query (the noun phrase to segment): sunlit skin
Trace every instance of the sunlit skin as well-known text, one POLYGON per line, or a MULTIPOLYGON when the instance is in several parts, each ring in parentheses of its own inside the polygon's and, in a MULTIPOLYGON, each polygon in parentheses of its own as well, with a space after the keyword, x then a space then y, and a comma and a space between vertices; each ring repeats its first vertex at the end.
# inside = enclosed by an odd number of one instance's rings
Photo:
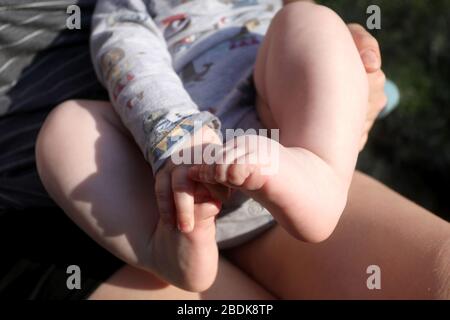
MULTIPOLYGON (((220 181, 216 185, 195 181, 195 173, 189 173, 189 166, 176 166, 169 162, 154 176, 109 103, 92 101, 69 101, 58 106, 50 115, 40 133, 37 145, 37 161, 39 173, 48 192, 72 219, 100 244, 130 265, 153 273, 167 282, 190 291, 203 291, 213 283, 217 273, 218 253, 215 237, 214 219, 220 210, 220 198, 227 193, 231 182, 234 188, 242 188, 237 181, 220 181), (75 128, 79 134, 73 135, 75 128)), ((285 188, 279 183, 286 175, 287 170, 272 177, 262 179, 260 188, 252 186, 249 194, 265 204, 284 227, 296 237, 312 241, 324 240, 332 231, 342 210, 357 154, 367 138, 367 134, 376 115, 386 102, 383 93, 384 76, 378 66, 365 64, 368 75, 364 72, 360 56, 365 49, 378 50, 368 39, 362 28, 352 25, 347 28, 332 12, 321 7, 296 5, 279 13, 273 23, 260 50, 255 71, 255 80, 258 92, 257 109, 266 127, 280 128, 281 160, 291 176, 296 176, 304 183, 290 187, 298 188, 305 199, 302 206, 308 204, 308 208, 290 207, 292 199, 288 189, 276 202, 270 189, 285 188), (300 28, 293 17, 313 9, 310 15, 331 24, 335 30, 332 35, 305 24, 300 28), (297 46, 305 46, 310 31, 318 39, 327 44, 327 51, 312 47, 310 51, 298 50, 297 46), (327 201, 309 200, 308 187, 311 183, 323 186, 327 201), (286 69, 300 71, 312 69, 315 62, 314 74, 303 79, 297 71, 286 77, 286 69), (302 132, 286 119, 292 114, 305 124, 302 132), (331 127, 334 133, 317 140, 310 137, 331 127), (280 61, 279 55, 288 53, 283 64, 274 69, 266 67, 280 61), (331 51, 342 58, 337 65, 325 53, 331 51), (273 41, 281 41, 273 50, 266 47, 273 41), (285 29, 284 36, 274 39, 273 34, 285 29), (303 92, 312 92, 308 98, 293 95, 303 92), (305 168, 314 168, 317 175, 312 175, 305 168), (326 77, 316 88, 314 81, 326 77), (347 92, 351 93, 352 101, 347 101, 347 92), (369 82, 370 93, 367 97, 367 78, 369 82), (348 68, 345 73, 339 68, 344 65, 348 68), (335 154, 343 147, 347 152, 335 154), (293 83, 290 89, 283 81, 293 83), (312 215, 313 210, 318 212, 317 217, 312 215), (341 121, 351 122, 342 126, 341 121), (349 81, 340 81, 343 76, 349 81), (349 45, 341 46, 339 41, 349 45), (281 102, 277 96, 284 96, 281 102), (339 149, 333 147, 339 142, 339 149), (330 186, 330 180, 337 183, 330 186)), ((221 144, 214 131, 206 127, 196 133, 202 136, 202 144, 221 144)), ((195 147, 187 144, 183 148, 195 147)))
MULTIPOLYGON (((293 3, 283 8, 273 20, 257 57, 254 75, 257 92, 257 111, 266 128, 280 128, 280 143, 271 140, 278 151, 279 170, 271 175, 262 174, 259 157, 268 158, 272 156, 258 154, 257 150, 246 150, 244 135, 228 142, 221 148, 229 162, 225 164, 197 165, 187 169, 189 164, 176 166, 169 162, 156 176, 157 202, 161 215, 176 217, 172 221, 194 244, 196 236, 203 239, 205 231, 213 233, 214 215, 219 214, 219 206, 214 206, 209 198, 204 203, 210 211, 207 215, 198 203, 202 201, 196 194, 198 183, 208 190, 217 190, 218 185, 242 191, 259 202, 270 211, 277 221, 295 238, 312 242, 319 242, 328 238, 334 229, 345 206, 349 187, 364 130, 367 111, 368 91, 368 80, 356 46, 347 27, 335 13, 324 7, 308 3, 293 3), (254 157, 253 163, 239 163, 238 157, 254 157), (203 216, 208 216, 203 220, 198 218, 203 216)), ((203 244, 201 249, 195 250, 199 265, 211 265, 210 261, 217 256, 217 249, 213 246, 209 249, 203 244)), ((193 138, 193 142, 221 144, 212 129, 205 127, 197 133, 202 139, 193 138)), ((263 140, 268 138, 253 136, 250 139, 263 140)), ((183 148, 190 148, 196 145, 187 145, 183 148)))

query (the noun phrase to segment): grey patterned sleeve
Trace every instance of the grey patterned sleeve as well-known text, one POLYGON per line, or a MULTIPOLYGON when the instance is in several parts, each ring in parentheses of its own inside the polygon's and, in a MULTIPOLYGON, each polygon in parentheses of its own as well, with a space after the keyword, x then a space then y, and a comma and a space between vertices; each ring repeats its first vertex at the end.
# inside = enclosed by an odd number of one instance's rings
POLYGON ((155 173, 185 139, 188 136, 203 125, 208 125, 219 130, 220 123, 218 119, 207 111, 201 112, 185 90, 181 81, 172 66, 172 61, 165 40, 150 14, 146 3, 141 0, 120 1, 116 0, 99 0, 92 20, 91 47, 91 54, 98 78, 108 90, 111 102, 124 124, 129 130, 155 173))

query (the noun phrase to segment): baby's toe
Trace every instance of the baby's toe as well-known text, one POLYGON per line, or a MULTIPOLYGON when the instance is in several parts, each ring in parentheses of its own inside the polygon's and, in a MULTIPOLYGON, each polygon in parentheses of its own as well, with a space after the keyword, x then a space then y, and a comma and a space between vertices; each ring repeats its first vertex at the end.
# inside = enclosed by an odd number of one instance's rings
POLYGON ((227 180, 229 184, 239 187, 243 185, 248 177, 250 173, 250 168, 248 164, 233 164, 228 168, 227 175, 227 180))

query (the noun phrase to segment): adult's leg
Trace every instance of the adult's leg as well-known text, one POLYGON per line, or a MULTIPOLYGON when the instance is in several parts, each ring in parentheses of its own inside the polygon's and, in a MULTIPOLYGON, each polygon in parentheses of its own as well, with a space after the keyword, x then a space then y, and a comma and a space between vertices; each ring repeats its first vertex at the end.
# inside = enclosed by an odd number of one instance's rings
POLYGON ((168 284, 164 282, 152 274, 129 266, 123 268, 117 272, 108 280, 97 288, 89 298, 93 300, 115 299, 152 300, 176 300, 181 299, 185 300, 236 299, 272 299, 275 297, 269 293, 235 266, 226 260, 222 258, 219 263, 218 275, 212 286, 207 290, 200 293, 196 293, 183 290, 168 284))
POLYGON ((302 299, 313 298, 333 298, 390 299, 403 298, 407 299, 450 298, 450 224, 404 198, 368 176, 357 172, 353 177, 347 206, 335 231, 329 239, 319 244, 310 244, 299 241, 290 236, 281 228, 277 226, 256 239, 240 247, 229 250, 229 256, 233 262, 271 292, 282 298, 302 299), (368 273, 367 268, 372 265, 380 266, 381 275, 381 290, 369 290, 367 286, 368 273))

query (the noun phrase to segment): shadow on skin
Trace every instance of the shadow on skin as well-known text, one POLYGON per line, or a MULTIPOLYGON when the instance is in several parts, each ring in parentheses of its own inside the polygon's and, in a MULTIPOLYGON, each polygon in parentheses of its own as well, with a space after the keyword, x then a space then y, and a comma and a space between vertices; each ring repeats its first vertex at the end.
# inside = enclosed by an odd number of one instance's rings
MULTIPOLYGON (((95 107, 92 102, 82 101, 76 107, 81 108, 84 115, 82 122, 87 130, 74 136, 79 145, 84 133, 89 132, 89 141, 95 140, 91 150, 84 150, 95 157, 94 168, 89 168, 92 173, 75 185, 68 195, 70 205, 74 204, 70 211, 84 207, 88 213, 85 219, 93 221, 91 228, 87 232, 107 239, 122 238, 122 243, 129 247, 133 257, 118 257, 130 261, 134 261, 136 265, 146 265, 145 261, 139 260, 137 252, 144 252, 154 230, 159 217, 154 199, 153 178, 152 171, 128 133, 121 125, 116 115, 107 103, 97 101, 95 107), (138 235, 148 233, 147 239, 138 235), (96 137, 92 137, 95 131, 96 137)), ((145 298, 150 298, 154 295, 167 294, 166 298, 177 297, 177 293, 188 298, 212 299, 217 298, 225 299, 238 298, 267 298, 271 296, 231 264, 222 259, 219 263, 219 273, 217 278, 210 289, 199 294, 189 293, 174 287, 159 278, 153 273, 127 266, 114 274, 107 282, 109 287, 116 287, 116 290, 127 289, 133 294, 132 290, 141 291, 147 291, 145 298)))
MULTIPOLYGON (((117 116, 108 110, 109 104, 97 101, 95 105, 87 101, 78 101, 80 107, 86 115, 81 119, 86 125, 90 139, 94 133, 90 127, 95 125, 95 142, 93 146, 94 150, 87 150, 87 154, 95 154, 95 170, 75 186, 68 196, 68 200, 76 208, 71 208, 71 211, 79 209, 81 205, 88 214, 80 219, 89 220, 91 225, 86 231, 91 234, 95 232, 95 238, 105 238, 107 243, 113 239, 122 238, 119 246, 128 248, 131 253, 127 256, 118 256, 123 260, 133 261, 137 265, 147 265, 147 261, 142 261, 141 256, 138 252, 148 251, 147 246, 156 226, 159 216, 154 199, 153 176, 150 168, 129 135, 121 128, 117 130, 118 121, 117 116), (148 233, 148 239, 138 235, 148 233), (141 201, 147 197, 150 201, 141 201)), ((155 279, 151 281, 129 281, 117 284, 123 286, 131 286, 136 289, 155 289, 165 287, 167 283, 155 279)), ((74 134, 74 139, 84 139, 85 131, 80 134, 74 134)), ((79 224, 80 217, 76 216, 72 218, 79 224)), ((149 279, 155 277, 149 274, 149 279)))

